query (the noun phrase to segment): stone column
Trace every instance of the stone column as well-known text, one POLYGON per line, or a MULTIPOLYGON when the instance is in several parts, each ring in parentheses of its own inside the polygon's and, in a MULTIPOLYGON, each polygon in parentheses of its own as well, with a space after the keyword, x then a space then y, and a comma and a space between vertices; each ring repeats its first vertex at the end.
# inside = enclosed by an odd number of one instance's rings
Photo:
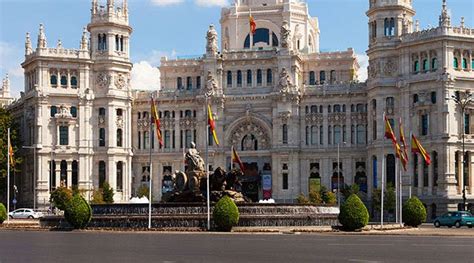
POLYGON ((69 160, 67 162, 67 171, 66 169, 67 175, 67 180, 66 187, 71 187, 72 185, 72 162, 73 161, 69 160))
POLYGON ((418 156, 417 170, 418 174, 418 183, 417 192, 418 196, 424 195, 423 194, 423 190, 424 186, 423 181, 423 163, 424 161, 421 155, 419 153, 418 156))
POLYGON ((58 161, 54 160, 55 164, 55 172, 54 170, 55 175, 56 187, 57 188, 61 186, 61 182, 60 165, 61 161, 60 160, 58 161))
POLYGON ((434 169, 433 164, 432 164, 428 166, 428 195, 432 195, 433 194, 434 180, 433 175, 433 171, 434 169))

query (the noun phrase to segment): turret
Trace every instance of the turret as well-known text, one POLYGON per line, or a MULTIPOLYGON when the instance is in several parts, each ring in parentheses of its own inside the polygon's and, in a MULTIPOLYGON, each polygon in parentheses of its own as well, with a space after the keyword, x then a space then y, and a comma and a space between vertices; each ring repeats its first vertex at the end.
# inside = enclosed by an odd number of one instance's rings
POLYGON ((451 25, 451 18, 448 12, 447 5, 447 1, 445 0, 443 0, 442 11, 441 15, 439 17, 439 26, 442 27, 450 27, 451 25))
POLYGON ((43 24, 40 24, 38 38, 37 44, 37 48, 45 48, 47 47, 47 43, 46 38, 44 31, 44 27, 43 24))
POLYGON ((25 56, 31 55, 30 54, 33 52, 32 45, 29 31, 28 33, 26 33, 25 50, 25 56))
POLYGON ((9 76, 7 73, 6 76, 2 81, 2 87, 1 87, 3 95, 8 94, 9 94, 10 88, 10 83, 9 76))

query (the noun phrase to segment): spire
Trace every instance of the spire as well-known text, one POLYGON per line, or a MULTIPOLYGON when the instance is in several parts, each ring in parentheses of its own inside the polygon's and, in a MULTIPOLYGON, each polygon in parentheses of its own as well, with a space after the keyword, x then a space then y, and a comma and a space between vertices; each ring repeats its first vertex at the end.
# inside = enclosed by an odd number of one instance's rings
POLYGON ((420 21, 418 20, 416 20, 416 27, 415 25, 416 32, 420 31, 420 21))
POLYGON ((92 6, 91 10, 92 14, 96 14, 98 11, 98 1, 96 0, 92 0, 92 6))
POLYGON ((114 0, 107 0, 107 8, 109 15, 113 13, 114 9, 114 0))
POLYGON ((465 27, 465 18, 463 17, 461 17, 461 22, 460 27, 463 28, 465 27))
POLYGON ((4 92, 8 92, 10 88, 10 82, 8 73, 7 73, 5 78, 2 81, 2 89, 4 92))
POLYGON ((28 32, 26 33, 25 50, 25 55, 27 56, 31 54, 33 50, 32 47, 31 39, 30 37, 30 33, 28 32))
POLYGON ((85 27, 84 26, 83 31, 80 47, 81 50, 87 50, 88 48, 88 43, 87 32, 87 28, 85 27))
POLYGON ((63 48, 62 43, 63 42, 59 39, 57 43, 57 47, 55 48, 59 49, 62 49, 63 48))
POLYGON ((128 5, 127 0, 123 0, 122 7, 122 8, 126 14, 128 11, 128 5))
POLYGON ((450 27, 451 25, 451 20, 450 16, 448 12, 447 5, 447 0, 443 0, 442 11, 441 15, 439 17, 439 26, 442 27, 450 27))
POLYGON ((43 24, 40 24, 38 39, 37 48, 46 48, 47 46, 46 37, 44 32, 44 28, 43 24))

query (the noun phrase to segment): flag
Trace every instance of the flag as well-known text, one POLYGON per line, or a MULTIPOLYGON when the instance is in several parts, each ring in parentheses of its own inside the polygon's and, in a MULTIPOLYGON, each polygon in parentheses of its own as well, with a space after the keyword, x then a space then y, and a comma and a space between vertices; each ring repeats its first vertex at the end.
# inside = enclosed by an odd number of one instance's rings
POLYGON ((163 140, 161 132, 161 125, 160 121, 156 107, 153 97, 151 100, 151 113, 153 120, 151 120, 155 123, 157 136, 160 146, 163 147, 163 140))
POLYGON ((10 138, 8 138, 9 146, 9 157, 11 166, 14 167, 15 163, 14 156, 14 152, 11 142, 10 138))
POLYGON ((232 163, 237 163, 239 166, 241 171, 244 172, 245 168, 245 167, 236 151, 234 147, 232 147, 232 155, 231 160, 232 158, 232 163))
POLYGON ((402 164, 404 168, 405 171, 407 171, 408 156, 406 140, 404 134, 402 123, 402 119, 400 117, 399 124, 399 129, 400 141, 402 148, 403 146, 402 153, 402 157, 404 158, 401 158, 402 164))
POLYGON ((411 145, 413 154, 414 153, 419 153, 424 159, 427 165, 430 165, 431 163, 431 159, 429 155, 423 147, 417 138, 413 135, 412 134, 412 138, 411 145))
POLYGON ((256 31, 256 23, 252 15, 251 14, 250 12, 249 17, 249 21, 250 31, 252 35, 255 35, 256 31))
POLYGON ((397 141, 394 133, 390 123, 387 117, 385 115, 385 138, 393 140, 392 141, 392 142, 394 145, 397 144, 397 141))
POLYGON ((210 105, 208 105, 208 124, 210 128, 210 131, 217 146, 219 146, 219 143, 215 129, 215 123, 212 112, 210 105))

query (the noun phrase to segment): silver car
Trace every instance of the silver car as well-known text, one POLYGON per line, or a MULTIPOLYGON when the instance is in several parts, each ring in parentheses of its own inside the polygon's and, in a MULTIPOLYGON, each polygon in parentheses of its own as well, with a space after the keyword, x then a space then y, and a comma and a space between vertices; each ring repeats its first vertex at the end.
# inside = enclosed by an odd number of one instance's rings
POLYGON ((43 217, 43 214, 40 212, 36 212, 32 209, 20 208, 9 213, 9 217, 12 219, 37 219, 43 217))

